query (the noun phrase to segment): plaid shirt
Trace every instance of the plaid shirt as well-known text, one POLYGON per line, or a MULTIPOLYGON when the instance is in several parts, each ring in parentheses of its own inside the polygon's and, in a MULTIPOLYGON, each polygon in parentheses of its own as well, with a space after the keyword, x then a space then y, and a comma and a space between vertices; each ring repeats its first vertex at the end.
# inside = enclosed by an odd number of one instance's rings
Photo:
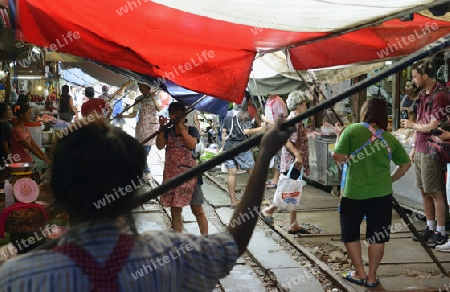
MULTIPOLYGON (((153 231, 138 237, 128 259, 118 275, 118 281, 119 291, 212 291, 220 278, 225 277, 233 267, 238 256, 237 246, 232 236, 228 233, 213 234, 206 237, 194 236, 167 231, 153 231)), ((10 260, 0 267, 0 291, 58 291, 90 291, 92 287, 87 276, 81 271, 77 265, 64 254, 51 250, 33 252, 10 260)), ((77 232, 72 232, 60 238, 59 245, 66 242, 75 242, 84 248, 96 259, 100 266, 104 265, 114 248, 120 233, 119 229, 112 224, 101 224, 94 226, 81 226, 77 232)))

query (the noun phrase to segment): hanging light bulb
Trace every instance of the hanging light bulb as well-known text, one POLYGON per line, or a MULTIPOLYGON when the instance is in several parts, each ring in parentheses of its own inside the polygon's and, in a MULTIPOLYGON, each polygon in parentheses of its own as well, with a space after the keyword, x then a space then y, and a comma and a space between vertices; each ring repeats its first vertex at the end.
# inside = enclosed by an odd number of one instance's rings
POLYGON ((38 85, 37 88, 38 91, 41 91, 42 90, 42 86, 40 85, 38 85))

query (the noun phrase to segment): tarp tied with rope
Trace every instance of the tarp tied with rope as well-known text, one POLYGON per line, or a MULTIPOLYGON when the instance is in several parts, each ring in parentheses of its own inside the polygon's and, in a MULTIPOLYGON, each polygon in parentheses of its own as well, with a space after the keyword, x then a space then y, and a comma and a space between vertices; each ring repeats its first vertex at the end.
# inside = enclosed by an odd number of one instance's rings
MULTIPOLYGON (((444 2, 425 0, 382 0, 324 1, 306 0, 302 1, 286 0, 275 1, 263 0, 236 1, 232 0, 193 0, 189 1, 167 0, 152 1, 134 0, 114 0, 80 1, 59 0, 57 4, 50 0, 12 0, 9 6, 18 39, 59 51, 144 74, 170 80, 179 85, 197 92, 237 102, 242 100, 256 52, 266 52, 301 45, 289 53, 295 69, 308 69, 364 61, 369 58, 378 59, 377 52, 386 48, 399 34, 390 35, 391 27, 400 24, 397 20, 386 21, 412 9, 423 10, 418 6, 444 2), (329 45, 322 56, 312 57, 323 47, 316 48, 311 41, 336 35, 377 21, 383 24, 374 27, 333 38, 335 46, 329 45), (333 64, 323 63, 323 57, 332 54, 329 59, 333 64), (361 48, 371 48, 371 54, 361 52, 361 48)), ((413 21, 401 22, 403 35, 412 35, 423 23, 434 21, 416 14, 413 21)), ((448 22, 437 22, 438 29, 429 31, 423 39, 430 42, 445 34, 448 28, 448 22)), ((404 55, 424 45, 421 40, 389 53, 389 57, 404 55)))

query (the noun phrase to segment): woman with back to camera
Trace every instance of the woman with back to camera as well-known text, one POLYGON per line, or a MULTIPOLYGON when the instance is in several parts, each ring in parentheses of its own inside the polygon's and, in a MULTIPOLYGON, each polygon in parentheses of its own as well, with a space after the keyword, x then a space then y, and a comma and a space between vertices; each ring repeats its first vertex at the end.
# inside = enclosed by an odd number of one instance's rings
POLYGON ((409 157, 401 144, 390 132, 386 131, 388 124, 388 112, 386 100, 379 98, 371 98, 364 103, 361 110, 361 116, 364 122, 352 124, 344 129, 336 123, 338 138, 333 156, 336 162, 340 164, 347 162, 348 166, 340 207, 341 241, 344 243, 355 270, 343 274, 344 279, 356 284, 374 287, 378 285, 377 270, 384 254, 385 242, 389 241, 392 216, 392 183, 402 177, 411 165, 409 157), (369 244, 368 251, 369 269, 366 275, 361 253, 360 226, 365 215, 367 220, 366 239, 369 244), (390 159, 397 165, 394 173, 390 173, 390 159))
POLYGON ((31 134, 25 124, 32 121, 32 112, 30 106, 27 104, 19 104, 14 107, 14 113, 18 120, 12 129, 11 137, 10 138, 11 154, 13 157, 17 154, 20 158, 20 160, 15 162, 28 163, 33 163, 33 159, 30 153, 34 154, 37 157, 42 160, 47 164, 51 164, 50 160, 44 152, 40 148, 33 139, 31 134))
POLYGON ((73 116, 77 114, 77 109, 74 105, 72 96, 69 95, 69 87, 68 85, 64 85, 63 87, 62 85, 62 91, 60 99, 58 113, 59 111, 59 118, 69 123, 72 122, 73 116))
POLYGON ((248 182, 243 198, 229 222, 234 222, 244 213, 252 211, 254 215, 240 224, 232 225, 226 230, 207 237, 183 234, 169 230, 152 230, 142 234, 137 233, 133 211, 136 207, 136 203, 143 199, 138 189, 132 187, 143 175, 145 153, 140 143, 117 127, 112 127, 102 118, 90 123, 81 122, 83 126, 71 125, 74 130, 57 141, 53 153, 54 160, 50 182, 56 204, 60 205, 69 215, 71 227, 69 231, 58 239, 54 249, 35 251, 9 260, 0 266, 0 286, 2 291, 62 291, 66 292, 91 291, 159 291, 163 292, 188 291, 212 291, 219 280, 229 274, 235 265, 237 258, 245 252, 258 218, 257 214, 264 192, 264 180, 267 175, 270 160, 290 135, 292 129, 282 130, 280 121, 262 137, 261 147, 254 171, 248 182), (128 191, 121 195, 119 189, 128 191))

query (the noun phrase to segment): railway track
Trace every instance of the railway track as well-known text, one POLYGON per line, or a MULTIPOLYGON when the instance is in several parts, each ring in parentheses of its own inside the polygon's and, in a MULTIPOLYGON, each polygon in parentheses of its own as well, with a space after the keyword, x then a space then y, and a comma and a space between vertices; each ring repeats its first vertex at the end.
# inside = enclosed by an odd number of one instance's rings
MULTIPOLYGON (((308 185, 305 189, 301 201, 298 216, 299 223, 311 230, 312 234, 298 236, 286 233, 289 225, 289 212, 274 213, 275 225, 269 226, 260 219, 257 228, 264 230, 271 237, 287 252, 307 269, 322 284, 324 291, 365 291, 367 288, 350 283, 342 279, 341 274, 352 269, 351 263, 347 256, 344 246, 340 241, 340 235, 339 216, 337 210, 339 199, 330 195, 327 191, 308 185)), ((420 244, 411 240, 412 234, 393 209, 393 221, 391 231, 391 239, 386 245, 385 255, 380 265, 378 272, 382 284, 375 291, 440 291, 450 290, 450 278, 442 274, 439 269, 420 245, 420 244)), ((208 183, 216 185, 226 196, 226 175, 213 171, 205 175, 210 179, 208 183)), ((450 272, 450 254, 432 250, 445 269, 450 272)), ((365 222, 361 225, 362 238, 363 259, 366 264, 368 263, 367 247, 365 243, 365 222)), ((245 187, 246 179, 244 174, 237 182, 237 198, 241 195, 245 187)), ((423 229, 425 225, 424 221, 413 216, 409 217, 417 229, 423 229)), ((278 290, 272 291, 283 291, 276 278, 272 277, 271 287, 276 286, 278 290)), ((265 198, 266 203, 271 201, 273 197, 273 191, 266 191, 265 198)), ((270 270, 258 265, 263 270, 270 276, 270 270)), ((305 291, 292 289, 290 291, 305 291)), ((257 259, 253 259, 257 263, 257 259)))
MULTIPOLYGON (((259 220, 255 230, 261 231, 269 238, 277 244, 296 261, 305 268, 307 272, 318 280, 322 286, 323 291, 356 291, 332 271, 327 264, 321 261, 311 252, 297 241, 293 236, 289 234, 280 227, 276 226, 270 226, 259 220)), ((270 267, 265 267, 263 263, 257 257, 252 254, 251 250, 246 252, 245 257, 249 266, 256 268, 255 272, 260 278, 265 285, 266 291, 303 291, 299 285, 294 282, 290 283, 276 277, 271 271, 270 267)), ((208 184, 216 186, 223 195, 227 197, 227 192, 220 180, 216 176, 206 175, 208 184)), ((211 209, 214 213, 217 207, 208 203, 208 206, 205 206, 205 210, 210 209, 207 212, 208 217, 211 218, 211 209)), ((224 222, 220 218, 214 222, 220 222, 220 228, 225 228, 228 222, 224 222)))

